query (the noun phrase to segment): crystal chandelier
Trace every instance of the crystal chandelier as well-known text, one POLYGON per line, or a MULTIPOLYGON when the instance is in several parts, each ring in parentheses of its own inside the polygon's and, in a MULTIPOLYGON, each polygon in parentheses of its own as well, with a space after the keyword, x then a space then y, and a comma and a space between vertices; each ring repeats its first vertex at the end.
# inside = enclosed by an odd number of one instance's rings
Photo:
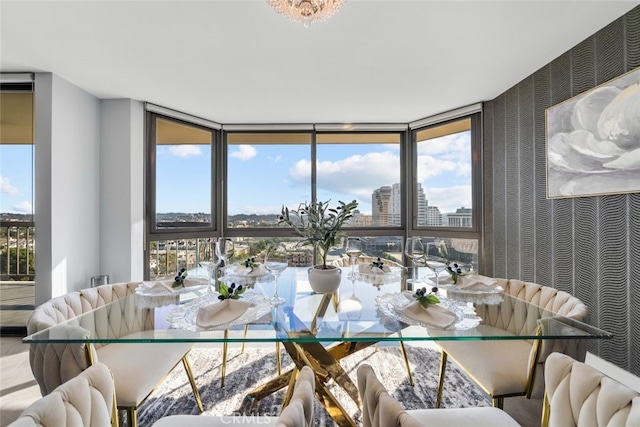
POLYGON ((286 16, 295 21, 300 22, 307 28, 314 22, 321 21, 331 16, 339 10, 345 0, 267 0, 267 3, 277 12, 286 16))

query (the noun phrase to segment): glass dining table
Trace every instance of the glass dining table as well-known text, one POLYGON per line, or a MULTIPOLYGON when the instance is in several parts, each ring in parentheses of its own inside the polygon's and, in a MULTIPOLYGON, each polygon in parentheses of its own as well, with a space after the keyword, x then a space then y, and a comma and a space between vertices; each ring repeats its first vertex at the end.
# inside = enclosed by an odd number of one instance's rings
MULTIPOLYGON (((283 272, 278 281, 278 293, 286 303, 273 307, 269 301, 274 292, 273 278, 267 275, 257 278, 230 278, 227 284, 234 282, 247 288, 241 299, 252 303, 240 316, 204 326, 197 315, 221 302, 213 286, 177 292, 155 292, 141 289, 116 303, 109 304, 24 338, 23 343, 83 343, 89 346, 117 343, 170 343, 174 342, 221 343, 226 347, 229 343, 275 343, 284 347, 294 363, 295 368, 276 377, 250 392, 248 397, 257 401, 289 385, 302 366, 310 366, 316 372, 316 395, 338 426, 356 425, 326 384, 332 379, 359 405, 358 389, 340 364, 340 360, 376 343, 398 342, 404 355, 404 344, 412 342, 448 340, 464 341, 499 340, 608 339, 612 334, 587 324, 557 315, 493 289, 468 295, 442 289, 438 291, 439 305, 452 318, 444 323, 435 318, 413 316, 406 308, 415 300, 411 288, 431 287, 428 277, 414 283, 406 280, 406 270, 400 269, 385 275, 350 274, 348 268, 344 269, 340 288, 334 294, 315 294, 309 286, 305 268, 290 267, 283 272), (488 310, 525 312, 528 324, 545 326, 521 330, 516 333, 485 326, 481 315, 488 310), (64 329, 69 326, 85 328, 88 332, 82 336, 67 334, 64 329), (141 326, 125 335, 112 333, 124 324, 141 326), (113 326, 96 328, 96 324, 104 324, 113 326)), ((290 398, 291 386, 285 394, 285 402, 290 398)))

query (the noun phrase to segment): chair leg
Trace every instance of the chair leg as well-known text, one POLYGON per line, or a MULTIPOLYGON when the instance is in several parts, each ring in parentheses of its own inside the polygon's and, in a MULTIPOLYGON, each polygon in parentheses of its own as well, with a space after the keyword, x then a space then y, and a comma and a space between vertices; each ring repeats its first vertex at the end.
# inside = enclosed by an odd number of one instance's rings
POLYGON ((500 409, 504 409, 504 398, 502 397, 493 397, 492 400, 493 407, 500 409))
POLYGON ((228 348, 228 342, 227 344, 228 336, 228 330, 224 330, 224 337, 225 341, 223 343, 222 361, 221 372, 221 388, 225 387, 224 386, 226 371, 227 352, 228 348))
POLYGON ((280 342, 276 342, 276 355, 277 373, 279 377, 281 374, 281 357, 280 346, 280 342))
POLYGON ((443 350, 442 350, 439 376, 437 394, 435 407, 439 409, 442 401, 442 396, 446 369, 448 354, 443 350))
POLYGON ((407 356, 403 341, 399 342, 401 353, 403 357, 409 380, 410 384, 413 388, 414 382, 412 377, 410 365, 407 356))
POLYGON ((245 341, 248 331, 248 324, 245 324, 243 334, 243 341, 241 347, 240 354, 244 353, 245 349, 245 341))
POLYGON ((137 413, 136 408, 134 408, 128 407, 130 408, 126 408, 127 418, 128 423, 127 425, 131 427, 137 427, 137 413))
POLYGON ((200 412, 204 412, 204 408, 202 403, 200 394, 197 386, 195 380, 190 364, 186 354, 182 359, 183 365, 185 369, 187 375, 197 404, 200 412))

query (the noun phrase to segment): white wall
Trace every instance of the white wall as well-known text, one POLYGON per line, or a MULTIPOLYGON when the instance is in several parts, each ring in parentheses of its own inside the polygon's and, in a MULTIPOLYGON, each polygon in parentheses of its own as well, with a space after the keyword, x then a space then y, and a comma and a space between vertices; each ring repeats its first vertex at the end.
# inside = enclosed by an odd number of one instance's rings
POLYGON ((35 220, 37 227, 36 252, 36 306, 53 297, 89 286, 91 276, 99 273, 100 257, 99 251, 100 231, 99 195, 100 165, 100 103, 97 98, 52 73, 36 73, 35 93, 36 148, 35 195, 35 220))
POLYGON ((101 213, 100 230, 101 274, 109 274, 111 283, 143 280, 144 216, 144 107, 142 103, 128 99, 101 100, 101 160, 100 209, 101 213))

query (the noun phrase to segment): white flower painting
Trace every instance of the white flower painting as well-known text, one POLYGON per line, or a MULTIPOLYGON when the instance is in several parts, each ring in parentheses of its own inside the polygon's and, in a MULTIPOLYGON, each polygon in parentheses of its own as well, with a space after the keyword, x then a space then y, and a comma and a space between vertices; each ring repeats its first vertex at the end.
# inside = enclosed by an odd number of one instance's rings
POLYGON ((640 68, 636 69, 580 95, 574 97, 546 110, 547 162, 547 198, 573 197, 635 192, 640 192, 640 68))

